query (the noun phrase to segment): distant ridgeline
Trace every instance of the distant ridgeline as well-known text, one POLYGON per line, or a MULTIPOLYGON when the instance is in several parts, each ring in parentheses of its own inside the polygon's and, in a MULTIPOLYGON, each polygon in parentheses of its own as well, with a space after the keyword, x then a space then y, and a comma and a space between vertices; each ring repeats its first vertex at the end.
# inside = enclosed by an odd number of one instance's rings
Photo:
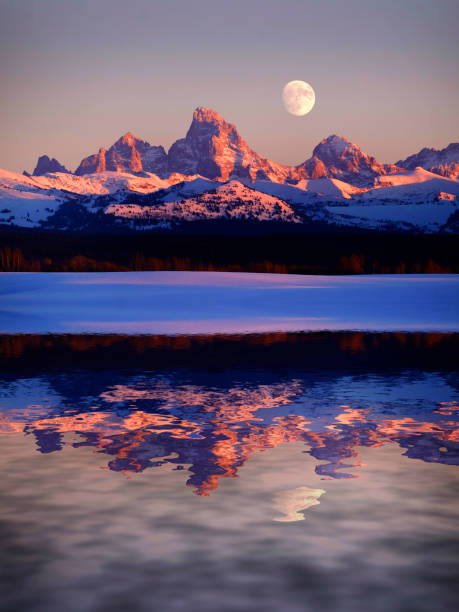
POLYGON ((266 158, 251 149, 234 126, 212 110, 200 107, 195 110, 188 133, 172 145, 167 153, 161 145, 152 145, 128 132, 107 149, 103 148, 82 160, 75 172, 71 172, 54 157, 41 156, 33 173, 18 174, 0 169, 0 230, 42 231, 81 235, 120 234, 184 234, 263 235, 285 233, 306 235, 374 232, 394 234, 459 234, 459 143, 452 143, 440 150, 426 148, 394 164, 381 163, 345 138, 335 135, 328 136, 315 147, 310 157, 296 166, 286 166, 266 158))
POLYGON ((41 271, 60 272, 150 270, 238 271, 253 272, 309 274, 440 273, 459 273, 459 235, 440 235, 332 234, 316 235, 278 234, 264 235, 160 234, 95 235, 73 235, 33 232, 11 232, 0 234, 0 271, 41 271))

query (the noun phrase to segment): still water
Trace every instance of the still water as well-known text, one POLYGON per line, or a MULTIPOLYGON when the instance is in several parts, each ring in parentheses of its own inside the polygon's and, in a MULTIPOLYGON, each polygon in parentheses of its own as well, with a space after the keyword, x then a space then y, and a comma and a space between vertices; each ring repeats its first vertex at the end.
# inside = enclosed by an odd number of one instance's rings
POLYGON ((457 601, 456 583, 459 570, 459 378, 457 374, 458 334, 420 333, 275 333, 240 336, 185 336, 39 335, 1 336, 0 351, 1 536, 3 553, 2 602, 5 610, 69 611, 150 610, 307 611, 451 611, 457 601))

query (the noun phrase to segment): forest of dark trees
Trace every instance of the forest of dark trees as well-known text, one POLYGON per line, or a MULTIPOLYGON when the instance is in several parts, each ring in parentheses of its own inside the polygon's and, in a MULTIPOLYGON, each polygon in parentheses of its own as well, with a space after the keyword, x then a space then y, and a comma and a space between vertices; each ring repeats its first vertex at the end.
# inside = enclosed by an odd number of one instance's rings
POLYGON ((73 235, 31 232, 5 232, 0 234, 0 271, 99 271, 166 270, 232 271, 310 274, 441 273, 459 273, 459 237, 454 235, 360 234, 290 235, 274 234, 270 235, 152 234, 98 235, 73 235))

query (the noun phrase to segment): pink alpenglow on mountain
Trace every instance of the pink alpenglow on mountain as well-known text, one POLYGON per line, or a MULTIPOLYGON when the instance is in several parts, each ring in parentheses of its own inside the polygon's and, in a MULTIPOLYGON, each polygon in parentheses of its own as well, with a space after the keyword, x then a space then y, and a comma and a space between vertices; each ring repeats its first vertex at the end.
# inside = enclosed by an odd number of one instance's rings
POLYGON ((75 172, 76 175, 92 174, 93 173, 105 172, 106 168, 106 154, 107 152, 105 148, 100 148, 98 153, 87 157, 82 160, 79 166, 75 172))
POLYGON ((154 147, 128 133, 117 141, 108 151, 101 149, 97 154, 84 159, 76 171, 77 175, 106 171, 115 171, 139 173, 143 171, 157 174, 161 179, 174 172, 184 175, 199 175, 213 180, 226 181, 233 177, 248 180, 268 180, 273 182, 295 184, 303 179, 334 178, 347 181, 358 186, 372 186, 374 177, 401 171, 396 165, 382 164, 345 138, 333 135, 320 142, 313 151, 313 156, 297 166, 282 165, 256 153, 239 134, 235 126, 224 119, 214 110, 198 107, 194 112, 191 125, 185 137, 176 141, 166 154, 162 146, 154 147))
POLYGON ((358 185, 363 185, 371 181, 374 177, 398 172, 402 169, 392 164, 381 164, 375 158, 364 153, 359 147, 343 137, 336 135, 332 135, 322 140, 314 149, 312 158, 297 167, 300 174, 310 175, 310 178, 320 178, 324 177, 335 178, 358 185))
POLYGON ((161 177, 165 176, 167 172, 167 156, 162 146, 152 146, 147 142, 135 137, 132 133, 128 132, 114 143, 108 150, 101 148, 98 153, 90 156, 82 160, 75 174, 80 175, 106 171, 125 172, 136 174, 144 172, 151 172, 161 177))
POLYGON ((217 112, 199 106, 194 112, 191 125, 185 138, 177 140, 170 149, 168 155, 169 172, 179 172, 183 174, 199 174, 211 179, 227 180, 232 176, 248 179, 267 179, 277 182, 284 182, 291 177, 293 168, 279 164, 259 155, 249 147, 239 134, 235 126, 224 120, 217 112))
POLYGON ((436 174, 449 178, 456 179, 459 175, 459 143, 450 143, 447 147, 441 150, 430 148, 424 148, 416 154, 410 156, 404 160, 397 161, 397 165, 407 169, 412 170, 419 166, 436 174))
POLYGON ((224 219, 300 223, 300 219, 292 206, 280 199, 248 187, 234 180, 227 183, 221 183, 197 179, 196 181, 185 184, 177 190, 169 190, 162 201, 158 201, 154 206, 129 203, 114 203, 105 210, 105 214, 130 220, 142 220, 147 224, 155 224, 172 221, 192 221, 216 219, 224 219))
MULTIPOLYGON (((256 153, 240 135, 235 126, 224 119, 215 110, 199 107, 194 112, 190 127, 185 137, 176 141, 166 153, 162 146, 153 146, 128 132, 114 143, 108 150, 100 147, 99 152, 83 159, 75 172, 78 176, 104 172, 130 173, 135 175, 154 174, 163 179, 178 173, 183 176, 200 176, 221 182, 236 178, 245 181, 266 180, 276 183, 300 185, 303 180, 325 178, 343 181, 360 188, 371 188, 383 177, 413 169, 420 166, 446 178, 456 178, 459 173, 459 143, 452 143, 443 150, 425 149, 396 164, 383 164, 342 136, 332 135, 324 139, 314 148, 312 156, 297 166, 282 165, 256 153)), ((33 175, 54 172, 69 172, 55 160, 43 155, 33 175)))
POLYGON ((211 179, 228 180, 231 176, 251 180, 263 179, 279 183, 296 183, 302 179, 326 177, 349 181, 357 185, 371 185, 374 177, 400 171, 397 166, 390 164, 381 164, 374 158, 361 151, 359 147, 346 139, 335 135, 326 138, 314 149, 312 157, 296 167, 279 164, 259 155, 251 149, 239 134, 235 126, 227 122, 215 111, 199 107, 194 112, 192 123, 186 137, 175 142, 169 151, 168 158, 169 171, 199 174, 211 179))
POLYGON ((321 141, 314 149, 311 157, 297 166, 280 165, 256 153, 239 134, 236 128, 213 110, 197 107, 185 138, 177 140, 166 153, 162 146, 154 146, 128 132, 109 148, 83 159, 73 175, 56 160, 42 155, 32 176, 0 170, 0 225, 62 231, 115 231, 174 230, 181 224, 193 224, 193 231, 211 221, 214 228, 235 228, 235 222, 252 226, 253 222, 298 225, 321 232, 325 225, 335 232, 344 227, 395 232, 458 233, 459 143, 452 143, 443 150, 424 149, 396 165, 381 163, 344 137, 332 135, 321 141))

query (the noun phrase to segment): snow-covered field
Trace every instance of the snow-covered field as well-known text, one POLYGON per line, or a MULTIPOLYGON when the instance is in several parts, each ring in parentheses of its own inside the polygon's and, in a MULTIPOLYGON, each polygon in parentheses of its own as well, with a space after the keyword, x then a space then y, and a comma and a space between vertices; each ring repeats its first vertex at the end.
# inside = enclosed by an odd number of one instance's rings
POLYGON ((459 331, 459 275, 312 276, 209 272, 129 272, 121 273, 0 273, 0 333, 148 333, 159 334, 242 333, 276 331, 351 330, 459 331))

